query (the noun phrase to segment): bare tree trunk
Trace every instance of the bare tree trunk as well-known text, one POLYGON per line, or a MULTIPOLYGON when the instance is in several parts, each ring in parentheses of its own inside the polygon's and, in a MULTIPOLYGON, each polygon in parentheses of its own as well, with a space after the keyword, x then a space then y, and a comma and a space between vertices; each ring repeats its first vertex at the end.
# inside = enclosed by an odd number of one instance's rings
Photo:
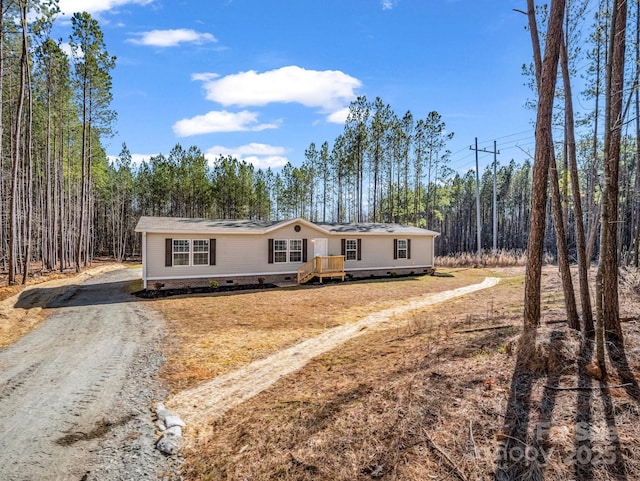
MULTIPOLYGON (((540 323, 541 274, 543 243, 546 218, 547 189, 549 165, 553 149, 551 130, 552 122, 553 104, 556 82, 565 5, 565 0, 553 0, 551 4, 544 59, 542 64, 538 91, 539 95, 536 126, 536 145, 533 172, 533 179, 527 265, 526 269, 524 303, 524 330, 534 330, 540 323)), ((528 0, 528 10, 529 24, 536 27, 531 31, 537 33, 533 0, 528 0)), ((539 44, 533 42, 534 58, 540 58, 539 44)))
POLYGON ((83 81, 82 131, 82 135, 81 160, 82 164, 81 171, 81 190, 79 202, 80 210, 79 219, 77 225, 78 230, 76 242, 75 259, 75 266, 76 272, 80 272, 81 268, 82 256, 84 244, 85 221, 87 206, 87 162, 87 136, 89 135, 87 125, 87 111, 88 83, 85 72, 85 77, 83 81))
MULTIPOLYGON (((599 223, 594 220, 592 223, 587 242, 586 253, 586 258, 589 262, 592 259, 596 244, 596 239, 597 241, 599 230, 598 231, 599 223)), ((601 197, 596 207, 594 214, 594 219, 600 219, 602 210, 603 202, 603 198, 601 197)))
POLYGON ((549 157, 551 177, 550 180, 552 192, 553 215, 556 233, 556 242, 558 253, 558 266, 561 277, 565 301, 565 307, 567 315, 567 322, 569 327, 576 330, 580 330, 580 324, 577 310, 574 290, 569 263, 568 249, 566 241, 566 232, 562 208, 562 200, 559 185, 556 160, 553 149, 549 157))
POLYGON ((64 165, 65 142, 64 141, 64 129, 60 128, 60 143, 58 165, 58 181, 59 211, 58 215, 59 229, 59 268, 60 272, 64 272, 67 260, 65 218, 65 188, 64 165))
POLYGON ((46 134, 45 157, 45 200, 44 204, 45 232, 45 239, 46 253, 43 259, 47 270, 52 270, 55 264, 54 233, 55 220, 54 219, 55 213, 54 194, 52 188, 53 175, 52 168, 52 129, 51 86, 51 73, 49 72, 47 79, 47 113, 46 134))
POLYGON ((607 100, 607 117, 605 139, 605 157, 604 170, 605 182, 604 201, 602 213, 602 229, 601 262, 603 269, 602 298, 605 331, 608 339, 622 343, 622 332, 619 317, 618 278, 618 249, 617 228, 619 188, 618 184, 621 143, 621 132, 623 121, 624 59, 627 16, 627 0, 614 0, 612 13, 610 47, 610 56, 608 65, 607 100))
MULTIPOLYGON (((4 0, 0 0, 0 100, 4 99, 4 21, 4 0)), ((4 141, 4 122, 2 121, 3 117, 3 102, 0 101, 0 190, 4 190, 4 171, 2 167, 4 153, 3 149, 4 141)), ((4 248, 5 230, 4 221, 0 227, 0 250, 4 248)), ((0 219, 4 219, 4 203, 0 198, 0 219)), ((7 264, 6 256, 2 256, 2 268, 7 269, 7 264)))
POLYGON ((32 133, 33 107, 31 91, 31 81, 29 64, 27 60, 25 68, 27 76, 28 107, 28 120, 27 127, 28 129, 25 141, 25 146, 27 165, 26 192, 25 195, 26 208, 25 217, 25 253, 23 273, 22 284, 26 285, 29 271, 31 256, 33 204, 33 169, 32 140, 32 133))
POLYGON ((603 379, 606 375, 606 368, 604 344, 605 343, 603 314, 603 300, 602 296, 603 284, 603 266, 601 262, 599 262, 596 275, 596 325, 595 329, 596 345, 596 357, 603 379))
POLYGON ((22 40, 20 66, 20 81, 18 99, 13 136, 13 151, 11 182, 10 220, 9 243, 9 263, 8 282, 10 285, 15 284, 16 279, 17 254, 19 241, 18 236, 18 190, 19 166, 21 162, 21 152, 20 147, 22 128, 22 119, 26 86, 27 62, 27 5, 20 5, 20 9, 22 28, 22 40))
MULTIPOLYGON (((586 207, 587 221, 586 232, 588 232, 588 240, 586 248, 586 262, 590 265, 593 255, 598 234, 599 221, 601 216, 602 204, 602 196, 596 205, 595 200, 595 194, 597 179, 598 154, 599 150, 598 145, 598 132, 600 113, 600 104, 601 86, 602 78, 601 74, 602 56, 602 47, 601 36, 598 32, 597 38, 595 71, 596 75, 595 84, 594 127, 592 141, 592 149, 593 157, 590 170, 587 177, 586 207)), ((600 12, 596 16, 596 21, 600 22, 600 12)), ((600 4, 599 8, 601 12, 603 8, 600 4)), ((605 51, 605 63, 607 58, 605 51)), ((596 28, 600 28, 597 24, 596 28)))
POLYGON ((589 336, 593 335, 594 327, 588 279, 589 260, 586 256, 586 244, 583 213, 576 154, 575 127, 570 76, 569 70, 567 49, 564 42, 561 46, 561 66, 564 90, 565 110, 565 137, 567 148, 567 154, 570 170, 570 177, 574 208, 576 235, 576 245, 578 265, 578 273, 582 315, 584 323, 585 333, 589 336))
MULTIPOLYGON (((634 264, 637 269, 640 264, 640 90, 636 83, 635 96, 636 130, 636 160, 635 185, 632 212, 635 213, 634 222, 634 229, 631 233, 635 233, 635 240, 631 242, 635 244, 635 253, 634 264)), ((635 56, 636 82, 638 82, 640 71, 640 2, 636 2, 636 35, 635 56)))

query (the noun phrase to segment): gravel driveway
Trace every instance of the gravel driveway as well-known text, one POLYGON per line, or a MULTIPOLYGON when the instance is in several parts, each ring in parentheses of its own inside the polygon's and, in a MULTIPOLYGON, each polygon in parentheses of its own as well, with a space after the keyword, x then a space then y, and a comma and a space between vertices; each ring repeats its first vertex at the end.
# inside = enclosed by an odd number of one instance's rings
POLYGON ((161 319, 125 291, 125 287, 140 275, 140 269, 120 269, 93 278, 69 289, 52 300, 46 300, 46 284, 24 292, 15 306, 24 308, 39 307, 50 309, 51 313, 44 323, 14 344, 0 351, 0 477, 5 481, 65 480, 108 480, 177 479, 178 459, 164 457, 154 448, 155 432, 149 407, 166 395, 155 376, 162 359, 159 348, 164 335, 161 319))

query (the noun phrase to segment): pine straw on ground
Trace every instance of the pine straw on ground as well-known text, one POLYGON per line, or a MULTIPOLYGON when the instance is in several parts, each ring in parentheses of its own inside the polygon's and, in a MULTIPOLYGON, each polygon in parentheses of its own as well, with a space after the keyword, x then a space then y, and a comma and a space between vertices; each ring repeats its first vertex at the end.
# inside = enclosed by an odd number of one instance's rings
POLYGON ((544 360, 533 370, 522 369, 516 350, 522 311, 523 275, 504 280, 490 291, 481 291, 407 318, 405 328, 370 333, 310 362, 305 368, 214 421, 214 436, 185 453, 184 476, 190 480, 396 480, 457 479, 464 480, 515 479, 566 479, 631 480, 640 478, 640 393, 636 380, 640 367, 640 329, 637 303, 627 302, 632 296, 622 295, 622 313, 631 320, 624 323, 626 354, 610 365, 609 388, 603 389, 588 373, 591 346, 557 322, 563 312, 557 271, 545 268, 543 308, 545 323, 532 346, 544 360), (494 329, 460 332, 485 327, 494 329))

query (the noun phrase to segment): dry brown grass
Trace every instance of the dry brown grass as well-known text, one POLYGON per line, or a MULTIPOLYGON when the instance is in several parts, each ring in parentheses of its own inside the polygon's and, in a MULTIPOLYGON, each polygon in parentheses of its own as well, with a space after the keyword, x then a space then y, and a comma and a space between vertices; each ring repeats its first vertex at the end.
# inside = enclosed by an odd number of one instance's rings
MULTIPOLYGON (((622 386, 604 389, 589 375, 590 353, 563 324, 544 324, 530 347, 542 360, 533 370, 523 370, 516 348, 522 313, 523 268, 513 267, 494 269, 504 277, 500 285, 410 315, 390 330, 374 330, 310 362, 306 367, 213 421, 214 435, 185 452, 184 476, 188 480, 420 480, 431 479, 506 480, 567 479, 640 480, 640 390, 637 379, 640 371, 640 316, 637 298, 637 272, 622 273, 621 312, 625 337, 625 356, 609 362, 608 386, 622 386), (545 450, 545 457, 511 463, 525 447, 545 450), (459 330, 500 325, 512 327, 463 333, 459 330), (506 463, 495 462, 500 454, 506 453, 506 463), (579 386, 584 390, 561 389, 579 386)), ((169 337, 165 378, 175 391, 250 362, 329 328, 381 309, 401 299, 476 283, 490 272, 479 269, 455 269, 452 276, 342 284, 216 296, 148 301, 147 306, 166 312, 169 337)), ((543 269, 543 323, 564 319, 560 279, 554 266, 543 269)), ((2 327, 12 322, 12 331, 20 331, 22 321, 14 322, 14 311, 2 318, 2 327)), ((28 319, 39 313, 28 309, 28 319)))
MULTIPOLYGON (((484 251, 479 255, 474 252, 463 252, 446 256, 438 256, 435 261, 435 265, 443 267, 478 267, 489 268, 498 267, 521 266, 526 265, 526 252, 521 250, 507 250, 502 249, 494 251, 484 251)), ((543 264, 550 264, 554 259, 546 253, 543 259, 543 264)))
POLYGON ((636 300, 640 300, 640 269, 632 267, 623 267, 620 272, 620 282, 621 284, 629 295, 633 296, 636 300))
MULTIPOLYGON (((539 371, 528 376, 518 371, 514 349, 522 314, 523 270, 505 269, 500 272, 509 276, 494 288, 457 299, 407 318, 404 327, 372 332, 312 361, 303 369, 219 418, 213 423, 214 435, 185 453, 184 475, 190 480, 402 480, 457 479, 480 480, 494 479, 500 446, 513 434, 506 420, 516 409, 520 422, 529 418, 525 432, 533 441, 540 430, 548 457, 546 465, 530 462, 515 479, 584 479, 589 472, 592 479, 640 479, 639 437, 640 393, 623 389, 583 391, 555 391, 547 386, 572 386, 585 381, 580 363, 575 361, 580 341, 560 323, 540 328, 537 344, 547 359, 539 371), (578 439, 585 421, 575 413, 589 413, 589 452, 598 458, 591 464, 579 464, 576 457, 585 453, 578 439), (462 333, 456 330, 510 323, 511 328, 462 333), (526 403, 514 403, 513 392, 519 392, 524 379, 528 387, 526 403), (618 463, 594 462, 614 453, 618 463)), ((379 286, 384 298, 378 299, 370 293, 349 293, 341 300, 339 292, 328 291, 335 299, 337 317, 353 311, 359 302, 368 309, 391 301, 390 289, 404 297, 414 285, 393 283, 390 287, 379 286)), ((543 310, 545 322, 561 319, 563 310, 559 279, 555 268, 546 268, 543 277, 544 287, 543 310)), ((640 327, 637 320, 625 323, 628 363, 636 376, 640 367, 640 327)), ((279 317, 295 308, 269 302, 262 305, 261 322, 269 322, 268 309, 278 309, 279 317)), ((623 302, 623 314, 638 319, 638 306, 623 302)), ((295 291, 295 297, 309 295, 314 289, 295 291)), ((613 369, 609 383, 621 382, 613 369)), ((470 271, 458 271, 456 279, 461 280, 470 271)), ((319 329, 325 321, 311 317, 319 329)), ((354 284, 341 286, 344 290, 358 287, 354 284)), ((362 291, 375 290, 374 286, 365 285, 362 291)), ((237 315, 250 309, 237 307, 237 315)), ((298 326, 295 315, 288 320, 298 326)), ((263 292, 263 296, 285 293, 263 292)))
POLYGON ((191 387, 200 382, 230 371, 316 335, 329 328, 361 318, 370 313, 384 309, 397 300, 455 288, 482 281, 488 271, 473 269, 450 271, 459 274, 452 277, 422 277, 364 281, 286 288, 273 290, 202 296, 190 296, 149 301, 149 306, 162 312, 169 326, 171 342, 166 353, 167 361, 163 374, 174 392, 191 387))

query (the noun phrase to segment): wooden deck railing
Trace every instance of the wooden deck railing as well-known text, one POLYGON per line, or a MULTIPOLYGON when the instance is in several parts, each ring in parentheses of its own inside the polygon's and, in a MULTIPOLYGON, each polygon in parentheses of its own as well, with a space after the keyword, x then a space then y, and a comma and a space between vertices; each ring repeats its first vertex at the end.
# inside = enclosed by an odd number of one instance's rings
POLYGON ((297 271, 297 276, 298 284, 307 282, 314 277, 319 277, 321 282, 323 277, 341 277, 343 281, 345 276, 344 267, 344 256, 316 256, 316 257, 302 265, 297 271))

